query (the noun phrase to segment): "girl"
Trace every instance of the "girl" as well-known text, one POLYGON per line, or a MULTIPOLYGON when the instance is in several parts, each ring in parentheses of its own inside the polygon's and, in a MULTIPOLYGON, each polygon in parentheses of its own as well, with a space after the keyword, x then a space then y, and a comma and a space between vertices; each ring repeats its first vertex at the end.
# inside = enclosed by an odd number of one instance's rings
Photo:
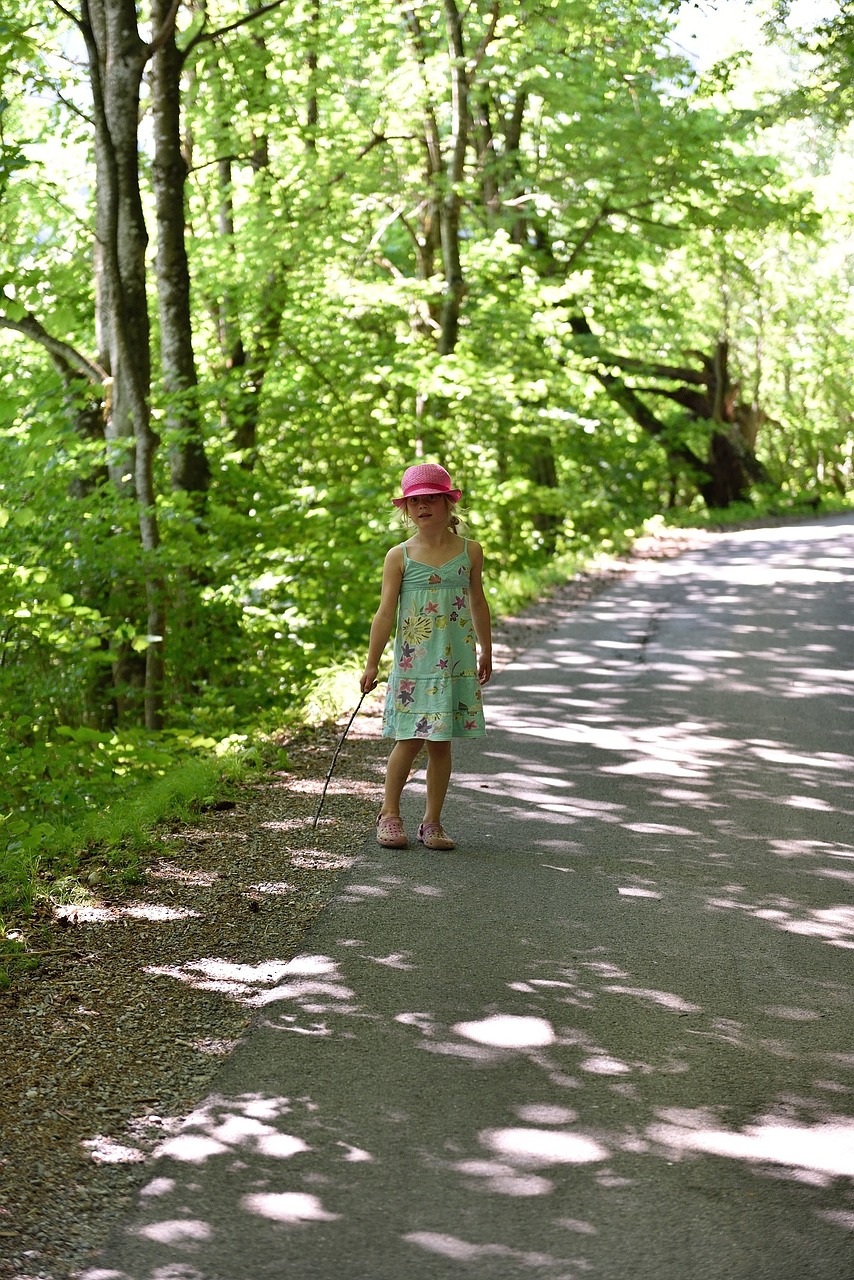
POLYGON ((443 466, 422 463, 406 469, 402 479, 402 496, 391 500, 416 530, 411 538, 388 551, 384 565, 381 601, 371 627, 368 656, 360 684, 363 694, 376 687, 379 663, 397 618, 393 670, 388 682, 383 719, 383 736, 396 739, 388 760, 384 801, 377 823, 377 842, 387 848, 406 848, 409 842, 400 816, 400 797, 417 754, 427 744, 426 808, 416 839, 428 849, 453 849, 456 843, 442 830, 441 814, 451 774, 451 738, 481 736, 485 733, 480 690, 492 674, 491 619, 482 584, 483 553, 479 544, 457 535, 455 505, 462 498, 443 466))

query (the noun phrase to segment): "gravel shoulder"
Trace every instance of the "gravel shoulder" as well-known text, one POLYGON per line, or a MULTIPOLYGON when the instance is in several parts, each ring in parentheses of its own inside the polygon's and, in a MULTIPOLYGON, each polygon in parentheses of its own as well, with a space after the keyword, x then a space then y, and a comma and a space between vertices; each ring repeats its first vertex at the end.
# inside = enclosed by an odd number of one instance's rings
MULTIPOLYGON (((0 1280, 71 1280, 83 1270, 143 1180, 146 1159, 204 1095, 219 1063, 247 1032, 253 1016, 244 982, 258 966, 286 963, 299 950, 301 939, 370 835, 382 791, 387 744, 380 738, 380 697, 367 700, 340 755, 316 832, 311 823, 343 724, 323 726, 283 745, 283 765, 260 783, 242 789, 234 806, 212 808, 195 825, 161 833, 152 845, 141 883, 124 890, 89 891, 81 905, 43 910, 27 931, 40 965, 0 995, 2 1108, 0 1130, 0 1280)), ((496 626, 495 651, 498 670, 559 625, 563 618, 631 569, 628 561, 572 580, 541 602, 496 626)), ((715 534, 676 534, 638 545, 634 560, 668 556, 714 538, 715 534)))

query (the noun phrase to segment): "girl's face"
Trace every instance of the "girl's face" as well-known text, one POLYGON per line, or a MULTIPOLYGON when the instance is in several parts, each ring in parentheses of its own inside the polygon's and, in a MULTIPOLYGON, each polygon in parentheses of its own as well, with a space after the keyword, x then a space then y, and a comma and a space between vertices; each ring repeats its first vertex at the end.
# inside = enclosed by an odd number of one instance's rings
POLYGON ((445 495, 441 494, 426 494, 407 498, 407 514, 416 526, 428 525, 436 522, 437 519, 444 523, 447 509, 445 495))

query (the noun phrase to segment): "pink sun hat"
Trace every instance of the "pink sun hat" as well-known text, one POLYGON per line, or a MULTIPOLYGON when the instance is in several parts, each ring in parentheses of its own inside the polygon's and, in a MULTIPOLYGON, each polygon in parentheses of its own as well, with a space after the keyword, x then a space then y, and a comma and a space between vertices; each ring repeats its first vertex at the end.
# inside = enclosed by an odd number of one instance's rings
POLYGON ((403 508, 409 498, 430 494, 442 494, 454 502, 458 502, 462 495, 461 490, 453 488, 450 475, 443 467, 437 464, 428 463, 411 466, 404 472, 401 485, 403 497, 393 498, 392 502, 399 509, 403 508))

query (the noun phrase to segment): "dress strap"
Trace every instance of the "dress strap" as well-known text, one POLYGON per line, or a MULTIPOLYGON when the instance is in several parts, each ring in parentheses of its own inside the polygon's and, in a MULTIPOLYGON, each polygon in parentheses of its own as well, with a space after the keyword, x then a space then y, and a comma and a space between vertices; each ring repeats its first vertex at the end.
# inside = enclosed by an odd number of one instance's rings
POLYGON ((401 545, 403 551, 404 561, 405 565, 409 559, 407 551, 406 543, 404 541, 401 545))

